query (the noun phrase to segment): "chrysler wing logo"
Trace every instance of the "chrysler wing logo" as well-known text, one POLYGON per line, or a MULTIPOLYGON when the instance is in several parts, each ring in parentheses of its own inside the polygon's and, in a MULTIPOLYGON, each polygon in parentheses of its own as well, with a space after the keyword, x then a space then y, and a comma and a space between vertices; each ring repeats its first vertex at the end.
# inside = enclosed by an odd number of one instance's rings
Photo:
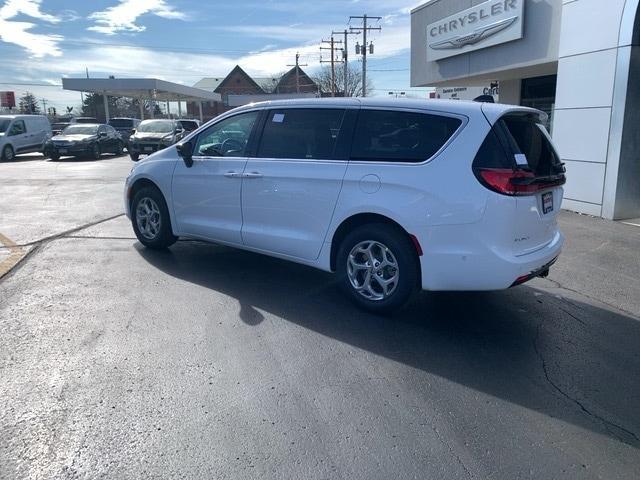
POLYGON ((494 23, 477 28, 472 33, 464 35, 459 35, 449 39, 433 43, 429 47, 435 50, 439 50, 458 49, 470 45, 474 45, 487 38, 494 35, 499 32, 504 30, 513 24, 518 18, 518 16, 514 16, 494 23))

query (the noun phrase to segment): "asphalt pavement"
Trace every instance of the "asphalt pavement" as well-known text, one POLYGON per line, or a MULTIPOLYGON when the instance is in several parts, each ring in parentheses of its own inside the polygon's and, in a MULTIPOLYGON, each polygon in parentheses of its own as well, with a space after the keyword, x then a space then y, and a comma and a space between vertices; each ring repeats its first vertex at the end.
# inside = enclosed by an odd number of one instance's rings
POLYGON ((339 292, 330 274, 260 255, 186 240, 163 252, 146 251, 136 240, 122 209, 122 186, 131 161, 104 155, 103 160, 46 162, 36 156, 0 166, 0 252, 29 250, 16 267, 0 280, 0 478, 139 478, 496 479, 638 479, 640 459, 640 228, 565 212, 559 218, 567 239, 565 250, 549 276, 506 291, 482 293, 421 293, 404 309, 388 319, 356 310, 339 292))

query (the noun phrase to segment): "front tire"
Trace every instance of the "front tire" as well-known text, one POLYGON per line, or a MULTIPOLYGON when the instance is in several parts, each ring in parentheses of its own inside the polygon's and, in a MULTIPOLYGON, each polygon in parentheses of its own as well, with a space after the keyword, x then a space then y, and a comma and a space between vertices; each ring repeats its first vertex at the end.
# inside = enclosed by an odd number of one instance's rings
POLYGON ((115 152, 114 151, 115 156, 121 156, 123 153, 123 149, 124 147, 122 142, 118 142, 115 152))
POLYGON ((394 312, 405 304, 417 288, 419 273, 419 260, 414 246, 406 233, 394 226, 380 223, 364 225, 349 233, 341 243, 337 257, 337 271, 342 288, 355 303, 362 308, 376 314, 388 314, 394 312))
POLYGON ((6 145, 3 149, 0 156, 0 160, 6 161, 10 161, 14 160, 15 156, 15 154, 12 146, 10 145, 6 145))
POLYGON ((152 249, 163 249, 169 247, 177 241, 177 237, 172 234, 170 220, 167 206, 162 194, 156 187, 144 187, 135 194, 131 206, 132 225, 137 238, 145 246, 152 249))
POLYGON ((99 145, 98 144, 94 144, 91 150, 91 157, 95 160, 99 160, 101 157, 101 149, 99 145))

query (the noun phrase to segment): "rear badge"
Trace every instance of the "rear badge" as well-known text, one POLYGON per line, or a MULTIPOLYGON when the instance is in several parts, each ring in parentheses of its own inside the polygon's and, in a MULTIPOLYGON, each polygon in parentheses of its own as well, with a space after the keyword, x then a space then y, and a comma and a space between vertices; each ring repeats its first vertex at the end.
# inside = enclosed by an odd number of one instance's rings
POLYGON ((547 214, 553 211, 553 192, 547 192, 542 195, 542 199, 543 213, 547 214))

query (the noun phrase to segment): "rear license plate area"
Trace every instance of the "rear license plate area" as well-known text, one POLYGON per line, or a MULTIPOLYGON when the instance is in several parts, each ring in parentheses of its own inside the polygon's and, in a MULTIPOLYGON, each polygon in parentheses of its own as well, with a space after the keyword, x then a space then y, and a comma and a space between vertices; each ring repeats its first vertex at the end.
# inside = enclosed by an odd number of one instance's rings
POLYGON ((59 148, 58 153, 62 155, 64 154, 67 154, 68 152, 68 150, 66 149, 60 149, 59 148))
POLYGON ((153 147, 144 147, 144 151, 149 152, 153 151, 153 147))
POLYGON ((554 207, 553 206, 553 192, 547 192, 543 194, 542 195, 542 202, 543 214, 547 214, 553 211, 554 207))

